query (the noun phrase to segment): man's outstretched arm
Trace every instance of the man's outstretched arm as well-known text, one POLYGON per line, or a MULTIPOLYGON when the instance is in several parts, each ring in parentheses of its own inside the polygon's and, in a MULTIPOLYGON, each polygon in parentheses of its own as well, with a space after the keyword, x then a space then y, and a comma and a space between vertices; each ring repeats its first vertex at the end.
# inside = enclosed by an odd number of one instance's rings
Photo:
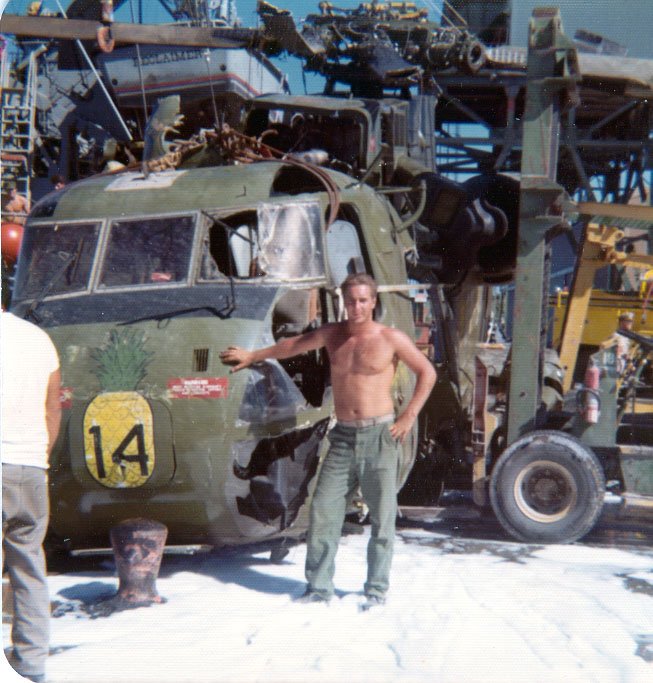
POLYGON ((319 328, 308 333, 284 339, 272 346, 251 351, 238 347, 230 346, 224 351, 220 353, 220 358, 225 364, 234 365, 230 372, 235 372, 258 362, 268 359, 285 359, 323 347, 325 343, 325 333, 324 328, 319 328))

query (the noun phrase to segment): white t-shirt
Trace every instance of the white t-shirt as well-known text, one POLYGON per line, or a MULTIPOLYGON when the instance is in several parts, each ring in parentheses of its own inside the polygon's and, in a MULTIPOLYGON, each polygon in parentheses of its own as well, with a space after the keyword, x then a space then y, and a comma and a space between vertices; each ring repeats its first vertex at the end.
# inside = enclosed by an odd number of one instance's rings
POLYGON ((45 406, 50 375, 60 367, 56 349, 47 333, 36 326, 8 312, 2 312, 0 319, 1 411, 1 455, 2 463, 48 468, 48 437, 45 406))

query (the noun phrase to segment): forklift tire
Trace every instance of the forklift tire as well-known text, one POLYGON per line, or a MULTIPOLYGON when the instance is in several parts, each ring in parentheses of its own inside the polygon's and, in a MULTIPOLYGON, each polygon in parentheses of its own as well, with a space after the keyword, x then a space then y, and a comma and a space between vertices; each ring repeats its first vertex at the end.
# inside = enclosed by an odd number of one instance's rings
POLYGON ((551 430, 542 430, 529 433, 516 441, 505 450, 494 467, 490 482, 490 496, 493 510, 503 528, 512 536, 522 541, 544 543, 567 543, 577 540, 590 531, 600 514, 605 495, 605 479, 603 469, 593 452, 577 439, 563 432, 551 430))

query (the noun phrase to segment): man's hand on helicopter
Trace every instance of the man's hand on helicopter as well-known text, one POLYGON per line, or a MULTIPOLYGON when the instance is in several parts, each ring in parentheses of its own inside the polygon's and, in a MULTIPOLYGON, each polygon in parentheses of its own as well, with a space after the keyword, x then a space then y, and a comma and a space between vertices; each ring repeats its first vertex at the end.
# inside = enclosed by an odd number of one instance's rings
POLYGON ((325 330, 333 330, 336 324, 330 324, 306 333, 284 339, 269 347, 251 351, 235 346, 230 346, 218 355, 224 364, 235 366, 231 369, 232 373, 267 359, 283 359, 288 358, 317 349, 325 345, 325 330))
POLYGON ((231 374, 251 365, 254 361, 254 352, 234 346, 229 346, 226 350, 220 353, 219 356, 223 363, 235 366, 230 370, 231 374))

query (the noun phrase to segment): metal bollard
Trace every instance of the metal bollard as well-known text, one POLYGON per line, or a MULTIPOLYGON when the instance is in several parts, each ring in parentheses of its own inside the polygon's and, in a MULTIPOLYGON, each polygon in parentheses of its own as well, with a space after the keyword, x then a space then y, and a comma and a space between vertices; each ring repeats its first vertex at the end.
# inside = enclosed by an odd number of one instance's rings
POLYGON ((123 521, 110 530, 110 536, 119 578, 119 588, 116 598, 119 602, 135 606, 165 602, 164 598, 158 595, 156 583, 168 531, 166 526, 158 522, 142 518, 136 518, 123 521))

